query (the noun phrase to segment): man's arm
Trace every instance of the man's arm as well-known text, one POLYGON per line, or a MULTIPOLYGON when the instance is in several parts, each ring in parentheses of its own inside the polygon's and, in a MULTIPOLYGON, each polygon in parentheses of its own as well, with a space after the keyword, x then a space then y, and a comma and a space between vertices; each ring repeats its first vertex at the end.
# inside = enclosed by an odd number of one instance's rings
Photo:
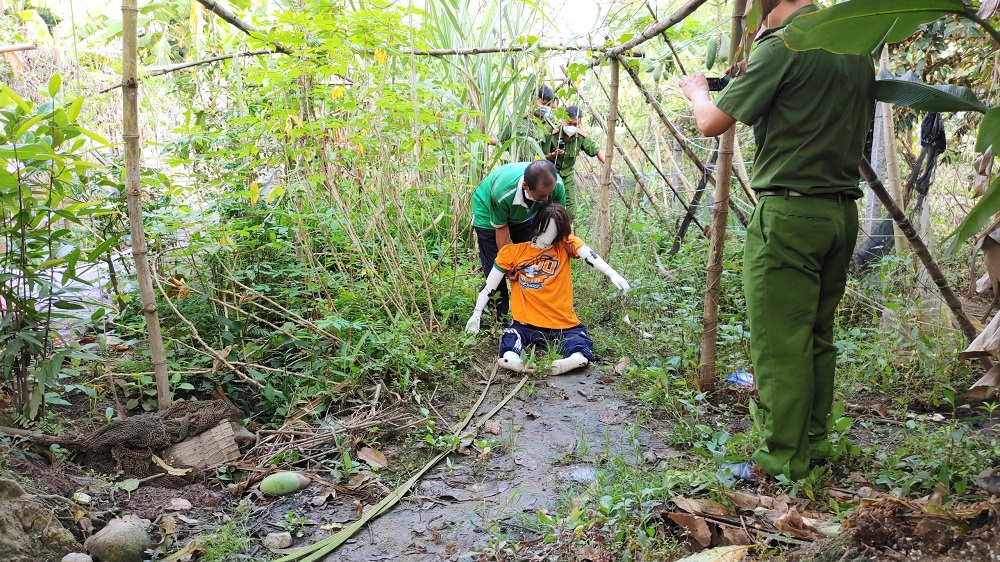
POLYGON ((511 242, 511 238, 509 226, 505 224, 505 225, 495 228, 495 232, 496 242, 498 250, 511 242))
POLYGON ((696 124, 699 130, 707 137, 719 136, 735 124, 736 119, 714 105, 709 95, 708 85, 704 75, 699 73, 695 75, 681 77, 679 84, 684 94, 692 103, 696 124))

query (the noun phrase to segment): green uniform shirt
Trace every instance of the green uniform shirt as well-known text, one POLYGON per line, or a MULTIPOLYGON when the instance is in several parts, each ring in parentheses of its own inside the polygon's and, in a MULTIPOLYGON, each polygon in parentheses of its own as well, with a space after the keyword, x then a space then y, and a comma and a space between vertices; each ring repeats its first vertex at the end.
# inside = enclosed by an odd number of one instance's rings
POLYGON ((754 190, 783 188, 807 194, 818 194, 843 192, 859 198, 862 194, 858 184, 860 163, 868 130, 873 120, 875 99, 875 77, 873 61, 867 56, 834 54, 823 50, 793 51, 784 44, 782 30, 794 17, 819 10, 814 4, 795 11, 780 26, 763 37, 751 54, 745 74, 733 80, 715 99, 715 106, 739 121, 753 126, 757 147, 751 186, 754 190))
POLYGON ((477 187, 472 200, 473 226, 480 228, 497 228, 506 225, 523 223, 531 219, 547 202, 554 202, 565 206, 566 202, 563 180, 557 176, 555 189, 545 203, 526 200, 522 187, 524 171, 532 162, 518 162, 501 166, 488 175, 477 187))
MULTIPOLYGON (((592 157, 597 155, 600 149, 594 141, 578 133, 570 137, 562 136, 566 142, 565 153, 557 158, 555 163, 560 176, 566 181, 572 178, 577 157, 581 151, 592 157)), ((541 144, 541 148, 544 154, 549 154, 557 149, 561 131, 561 127, 546 135, 541 144)))
POLYGON ((545 153, 541 152, 540 143, 551 128, 549 124, 533 115, 526 115, 516 121, 511 120, 504 126, 498 138, 498 142, 501 146, 513 137, 514 139, 509 148, 509 152, 512 162, 532 161, 544 157, 545 153))

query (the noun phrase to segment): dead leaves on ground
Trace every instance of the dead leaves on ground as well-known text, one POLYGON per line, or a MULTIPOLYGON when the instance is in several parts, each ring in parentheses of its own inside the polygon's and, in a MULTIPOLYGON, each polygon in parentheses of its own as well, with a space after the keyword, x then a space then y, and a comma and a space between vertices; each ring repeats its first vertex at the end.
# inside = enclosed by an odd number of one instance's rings
MULTIPOLYGON (((745 546, 754 544, 759 537, 791 543, 819 540, 837 534, 840 525, 828 523, 821 514, 807 510, 803 501, 794 500, 786 496, 772 497, 729 490, 726 495, 730 505, 710 499, 695 499, 678 496, 672 500, 673 508, 665 507, 660 515, 672 522, 689 536, 693 547, 704 549, 712 547, 745 546)), ((706 560, 727 560, 731 558, 706 558, 706 560)), ((733 549, 732 553, 742 552, 733 549)))

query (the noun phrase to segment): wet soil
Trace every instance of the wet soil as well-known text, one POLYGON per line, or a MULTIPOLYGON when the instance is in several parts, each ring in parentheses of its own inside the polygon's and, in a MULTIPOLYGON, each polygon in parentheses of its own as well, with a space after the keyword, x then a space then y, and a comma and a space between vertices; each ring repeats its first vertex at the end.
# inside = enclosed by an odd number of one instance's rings
MULTIPOLYGON (((570 374, 528 381, 538 392, 522 391, 491 419, 496 423, 479 432, 477 440, 491 449, 488 453, 474 447, 469 455, 453 454, 424 477, 413 493, 324 560, 350 562, 405 559, 412 562, 454 560, 487 545, 496 532, 522 539, 536 536, 531 527, 536 509, 555 510, 573 490, 585 487, 599 477, 601 461, 619 456, 629 462, 653 461, 673 455, 666 445, 634 426, 637 408, 623 399, 604 379, 603 369, 593 367, 570 374)), ((305 493, 271 503, 263 517, 268 520, 269 532, 279 531, 286 512, 308 513, 310 532, 297 541, 294 546, 309 544, 333 533, 340 523, 346 525, 357 518, 357 506, 343 499, 320 509, 308 505, 315 494, 305 493)), ((490 389, 478 415, 488 412, 520 379, 502 373, 490 389)))

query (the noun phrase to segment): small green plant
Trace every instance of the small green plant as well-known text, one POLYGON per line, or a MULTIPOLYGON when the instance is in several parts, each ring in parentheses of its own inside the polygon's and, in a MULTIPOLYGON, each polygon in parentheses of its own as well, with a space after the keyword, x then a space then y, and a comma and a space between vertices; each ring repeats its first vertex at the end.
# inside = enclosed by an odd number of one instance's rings
POLYGON ((301 538, 304 534, 305 527, 309 522, 307 518, 295 512, 286 512, 283 520, 280 525, 284 529, 296 537, 301 538))

